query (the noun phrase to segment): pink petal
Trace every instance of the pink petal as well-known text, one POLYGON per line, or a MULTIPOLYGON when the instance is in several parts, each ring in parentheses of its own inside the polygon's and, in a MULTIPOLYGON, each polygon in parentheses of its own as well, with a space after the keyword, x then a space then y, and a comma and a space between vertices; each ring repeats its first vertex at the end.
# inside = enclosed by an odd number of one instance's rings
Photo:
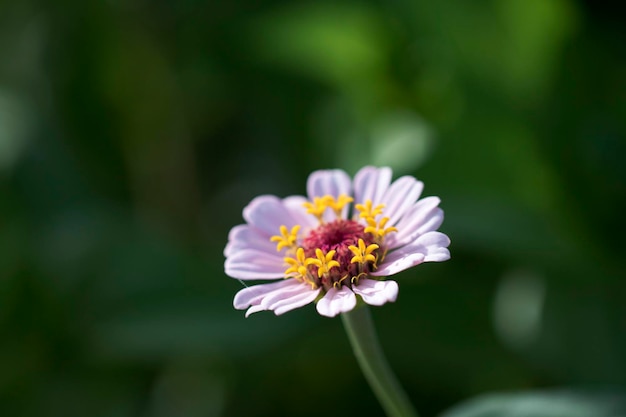
POLYGON ((322 197, 326 195, 330 195, 336 197, 342 194, 351 195, 351 184, 350 177, 342 170, 334 169, 336 170, 321 170, 313 172, 309 177, 307 183, 307 190, 309 199, 311 200, 315 197, 322 197))
POLYGON ((386 242, 390 249, 405 245, 416 240, 418 236, 427 232, 436 230, 440 226, 443 221, 443 211, 437 207, 440 202, 439 197, 428 197, 417 201, 405 214, 405 215, 396 225, 398 232, 390 234, 386 242))
MULTIPOLYGON (((342 194, 351 195, 352 189, 351 180, 347 173, 342 170, 334 169, 336 170, 321 170, 313 172, 309 177, 307 183, 307 191, 310 201, 313 201, 315 197, 322 197, 326 195, 337 197, 342 194)), ((329 209, 323 217, 328 221, 333 221, 336 217, 335 213, 329 209)), ((345 219, 348 208, 347 204, 343 210, 342 215, 345 219)))
POLYGON ((395 225, 415 202, 419 197, 423 189, 423 183, 410 176, 405 176, 394 181, 384 194, 381 201, 385 206, 383 215, 390 218, 388 225, 395 225))
POLYGON ((339 290, 334 287, 329 290, 323 298, 318 301, 316 307, 319 314, 329 317, 334 317, 338 314, 352 310, 356 305, 356 296, 348 287, 342 286, 339 290))
POLYGON ((295 225, 298 224, 291 212, 278 197, 267 195, 254 198, 244 209, 243 216, 247 223, 253 226, 263 233, 269 238, 280 233, 280 226, 283 225, 290 229, 295 225))
POLYGON ((440 232, 433 231, 424 234, 417 239, 416 243, 426 248, 426 256, 424 260, 426 262, 440 262, 450 259, 450 254, 448 249, 447 249, 450 244, 450 240, 448 236, 440 232))
POLYGON ((301 233, 310 228, 318 226, 318 222, 316 218, 307 213, 305 208, 302 204, 308 201, 305 197, 301 196, 291 196, 283 199, 283 203, 290 212, 297 225, 298 224, 302 226, 301 233))
POLYGON ((253 249, 246 249, 234 252, 225 260, 225 273, 231 277, 245 280, 250 279, 274 279, 284 277, 284 272, 286 268, 283 258, 277 255, 270 255, 265 252, 253 249))
POLYGON ((289 291, 295 284, 300 284, 299 282, 293 279, 289 279, 285 280, 282 280, 270 283, 254 285, 242 289, 234 296, 233 305, 237 310, 245 309, 253 305, 260 305, 263 298, 275 292, 289 291))
POLYGON ((398 294, 398 284, 394 281, 390 280, 386 281, 380 281, 363 278, 358 281, 358 285, 353 286, 352 290, 358 295, 360 295, 367 304, 380 306, 388 302, 395 302, 398 294))
POLYGON ((275 315, 280 315, 284 313, 303 306, 308 304, 312 302, 316 299, 320 292, 322 288, 314 289, 316 290, 311 289, 309 285, 305 284, 308 288, 307 292, 302 292, 298 294, 295 294, 289 298, 287 298, 273 304, 271 309, 274 310, 275 315))
POLYGON ((245 316, 246 318, 250 316, 251 314, 265 310, 265 308, 260 305, 256 305, 249 307, 245 314, 245 316))
POLYGON ((372 276, 387 276, 395 274, 423 262, 439 262, 444 261, 450 258, 448 247, 450 243, 449 238, 443 233, 432 231, 418 237, 414 242, 390 252, 375 272, 371 273, 372 276))
POLYGON ((224 256, 227 257, 240 250, 253 249, 268 253, 270 255, 276 255, 280 252, 276 252, 276 243, 270 241, 268 237, 258 230, 248 225, 239 225, 232 228, 229 234, 228 242, 224 250, 224 256))
POLYGON ((443 222, 444 218, 444 213, 442 209, 437 207, 430 213, 426 216, 423 222, 414 232, 411 236, 418 236, 432 231, 436 231, 443 222))
POLYGON ((369 166, 363 168, 355 175, 354 182, 354 190, 355 204, 361 204, 370 199, 374 205, 380 204, 383 196, 387 190, 391 181, 392 173, 391 169, 387 167, 379 168, 369 166))
POLYGON ((420 253, 397 254, 391 253, 386 257, 384 261, 375 272, 369 274, 373 276, 390 276, 417 265, 424 261, 424 254, 420 253))
POLYGON ((309 285, 300 282, 294 279, 288 279, 272 283, 256 285, 242 289, 235 296, 233 303, 234 307, 238 309, 244 309, 250 307, 246 313, 246 317, 256 312, 266 310, 274 310, 277 316, 291 310, 302 306, 314 301, 321 289, 312 290, 309 285))
POLYGON ((268 295, 261 300, 261 305, 270 310, 273 310, 277 307, 281 305, 281 302, 294 296, 304 294, 308 296, 312 293, 319 292, 319 290, 313 290, 310 285, 296 280, 297 279, 289 279, 288 281, 294 282, 291 286, 283 288, 281 292, 277 293, 273 293, 268 295))

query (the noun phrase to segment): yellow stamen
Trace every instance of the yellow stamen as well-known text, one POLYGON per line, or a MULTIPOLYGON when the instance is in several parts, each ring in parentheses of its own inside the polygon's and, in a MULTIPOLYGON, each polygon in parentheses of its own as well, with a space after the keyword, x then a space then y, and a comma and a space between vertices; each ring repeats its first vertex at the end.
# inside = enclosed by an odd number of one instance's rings
POLYGON ((348 278, 348 275, 344 275, 341 279, 333 283, 333 287, 338 288, 342 285, 342 281, 343 281, 348 278))
POLYGON ((364 276, 367 276, 367 273, 363 272, 362 272, 357 275, 358 276, 353 276, 351 279, 351 283, 354 284, 358 284, 358 280, 364 276))
POLYGON ((277 251, 279 251, 285 247, 289 248, 295 246, 297 238, 297 234, 300 229, 300 225, 293 226, 290 232, 286 226, 282 225, 280 228, 281 235, 276 235, 271 237, 270 240, 277 243, 277 251))
POLYGON ((314 279, 309 273, 308 266, 312 264, 313 258, 306 258, 305 253, 303 248, 298 248, 296 252, 296 258, 286 257, 285 256, 284 261, 290 266, 285 272, 286 277, 292 277, 298 280, 298 281, 302 281, 310 285, 312 289, 316 289, 318 287, 314 279))
POLYGON ((363 264, 367 262, 376 262, 376 257, 371 253, 380 247, 376 244, 371 244, 366 247, 363 239, 358 239, 358 247, 354 246, 349 246, 350 251, 355 255, 351 260, 351 263, 359 263, 363 264))
POLYGON ((326 196, 324 197, 315 197, 313 203, 309 202, 303 203, 303 207, 307 208, 307 213, 312 214, 321 222, 323 222, 322 217, 325 211, 328 206, 328 198, 332 196, 326 196))
POLYGON ((327 254, 324 254, 322 250, 318 248, 316 252, 317 259, 311 258, 306 259, 312 264, 318 266, 318 277, 322 277, 324 274, 328 273, 331 268, 340 266, 339 262, 333 259, 336 251, 334 250, 329 251, 327 254))
POLYGON ((382 213, 383 209, 385 206, 384 204, 380 204, 373 208, 372 207, 372 201, 368 199, 364 204, 356 204, 355 207, 360 213, 359 216, 361 218, 373 218, 382 213))
POLYGON ((308 273, 307 266, 307 259, 304 252, 304 248, 298 248, 296 252, 296 258, 289 257, 285 257, 284 261, 291 266, 285 271, 285 275, 297 275, 304 276, 308 273))
POLYGON ((364 229, 364 233, 369 233, 373 234, 377 238, 381 238, 388 234, 392 232, 396 232, 399 230, 393 226, 391 227, 385 228, 386 223, 389 221, 389 218, 387 217, 382 218, 378 224, 378 227, 376 222, 373 217, 369 217, 365 219, 369 226, 364 229))
POLYGON ((332 208, 338 217, 341 217, 341 212, 345 206, 353 201, 353 198, 345 194, 341 194, 336 199, 329 195, 325 196, 327 203, 328 207, 332 208))

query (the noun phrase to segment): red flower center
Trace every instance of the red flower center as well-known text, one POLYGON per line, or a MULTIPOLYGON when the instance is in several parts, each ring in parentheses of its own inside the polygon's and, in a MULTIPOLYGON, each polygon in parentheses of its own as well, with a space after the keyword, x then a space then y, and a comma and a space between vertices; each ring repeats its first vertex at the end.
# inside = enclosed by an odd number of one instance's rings
MULTIPOLYGON (((327 275, 317 279, 316 285, 322 285, 327 289, 338 283, 346 285, 351 283, 352 278, 357 278, 372 271, 374 266, 374 262, 360 263, 351 261, 354 255, 348 246, 358 246, 359 239, 363 239, 367 247, 374 242, 374 236, 370 233, 365 233, 365 226, 353 220, 338 219, 331 222, 322 224, 310 231, 302 243, 306 256, 314 258, 316 249, 321 249, 325 254, 332 250, 336 251, 334 258, 341 266, 332 268, 327 275)), ((317 277, 317 267, 313 265, 308 267, 312 276, 317 277)), ((378 249, 372 253, 378 258, 378 249)))

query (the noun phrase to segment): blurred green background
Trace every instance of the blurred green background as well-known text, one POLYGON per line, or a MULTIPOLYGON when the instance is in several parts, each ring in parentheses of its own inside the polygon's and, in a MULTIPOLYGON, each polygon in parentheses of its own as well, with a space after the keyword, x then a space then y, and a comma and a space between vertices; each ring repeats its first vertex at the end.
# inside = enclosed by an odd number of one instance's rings
POLYGON ((353 357, 339 320, 321 318, 311 305, 280 317, 262 312, 247 319, 232 307, 232 297, 242 284, 223 275, 223 250, 230 227, 242 222, 241 210, 254 196, 303 194, 308 173, 321 168, 343 168, 352 175, 364 164, 392 166, 396 177, 409 173, 426 182, 425 195, 439 195, 447 217, 441 229, 451 237, 451 262, 422 265, 399 275, 400 295, 396 303, 372 310, 389 361, 423 416, 434 416, 472 397, 502 392, 542 392, 550 389, 620 393, 626 385, 626 305, 624 217, 626 210, 626 52, 623 19, 610 2, 555 0, 282 2, 182 0, 4 1, 0 1, 0 242, 0 415, 5 416, 113 417, 302 416, 383 415, 353 357))

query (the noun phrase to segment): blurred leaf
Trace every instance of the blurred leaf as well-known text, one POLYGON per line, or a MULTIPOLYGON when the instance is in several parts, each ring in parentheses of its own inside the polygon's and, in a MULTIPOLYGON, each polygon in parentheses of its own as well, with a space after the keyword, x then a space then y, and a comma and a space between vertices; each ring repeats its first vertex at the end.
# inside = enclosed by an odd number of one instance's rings
MULTIPOLYGON (((614 384, 626 387, 626 359, 623 354, 626 343, 626 334, 624 330, 626 307, 623 301, 624 287, 623 282, 594 269, 587 271, 583 270, 562 276, 554 276, 547 282, 538 334, 532 343, 519 350, 520 354, 544 373, 558 380, 579 384, 614 384)), ((585 268, 584 263, 580 268, 585 268)))
POLYGON ((26 147, 28 140, 28 128, 31 121, 30 115, 32 111, 22 101, 20 97, 3 90, 0 85, 0 172, 8 170, 16 163, 26 147))
POLYGON ((326 2, 322 3, 290 5, 261 17, 257 17, 250 30, 251 42, 255 45, 252 52, 270 63, 291 69, 306 75, 332 83, 340 87, 371 82, 378 77, 387 65, 388 38, 381 15, 377 11, 362 3, 343 4, 326 2))
POLYGON ((372 155, 370 159, 373 164, 380 166, 389 166, 393 168, 396 175, 413 172, 421 166, 431 154, 434 143, 434 132, 432 127, 424 120, 406 108, 406 110, 390 111, 373 122, 371 140, 372 155))
POLYGON ((536 95, 545 90, 554 74, 557 61, 564 42, 570 37, 576 28, 576 19, 575 12, 569 2, 565 0, 501 0, 496 2, 497 16, 501 19, 502 33, 502 38, 507 44, 501 48, 503 59, 498 69, 504 76, 502 87, 510 89, 514 94, 523 97, 536 95))
POLYGON ((626 397, 625 393, 572 391, 560 390, 509 394, 497 394, 489 395, 470 400, 442 414, 441 417, 622 417, 626 416, 626 397))
POLYGON ((517 270, 507 272, 502 278, 499 284, 494 298, 493 319, 495 328, 501 338, 515 349, 523 348, 536 341, 541 328, 542 317, 545 295, 545 278, 538 274, 530 271, 517 270))

